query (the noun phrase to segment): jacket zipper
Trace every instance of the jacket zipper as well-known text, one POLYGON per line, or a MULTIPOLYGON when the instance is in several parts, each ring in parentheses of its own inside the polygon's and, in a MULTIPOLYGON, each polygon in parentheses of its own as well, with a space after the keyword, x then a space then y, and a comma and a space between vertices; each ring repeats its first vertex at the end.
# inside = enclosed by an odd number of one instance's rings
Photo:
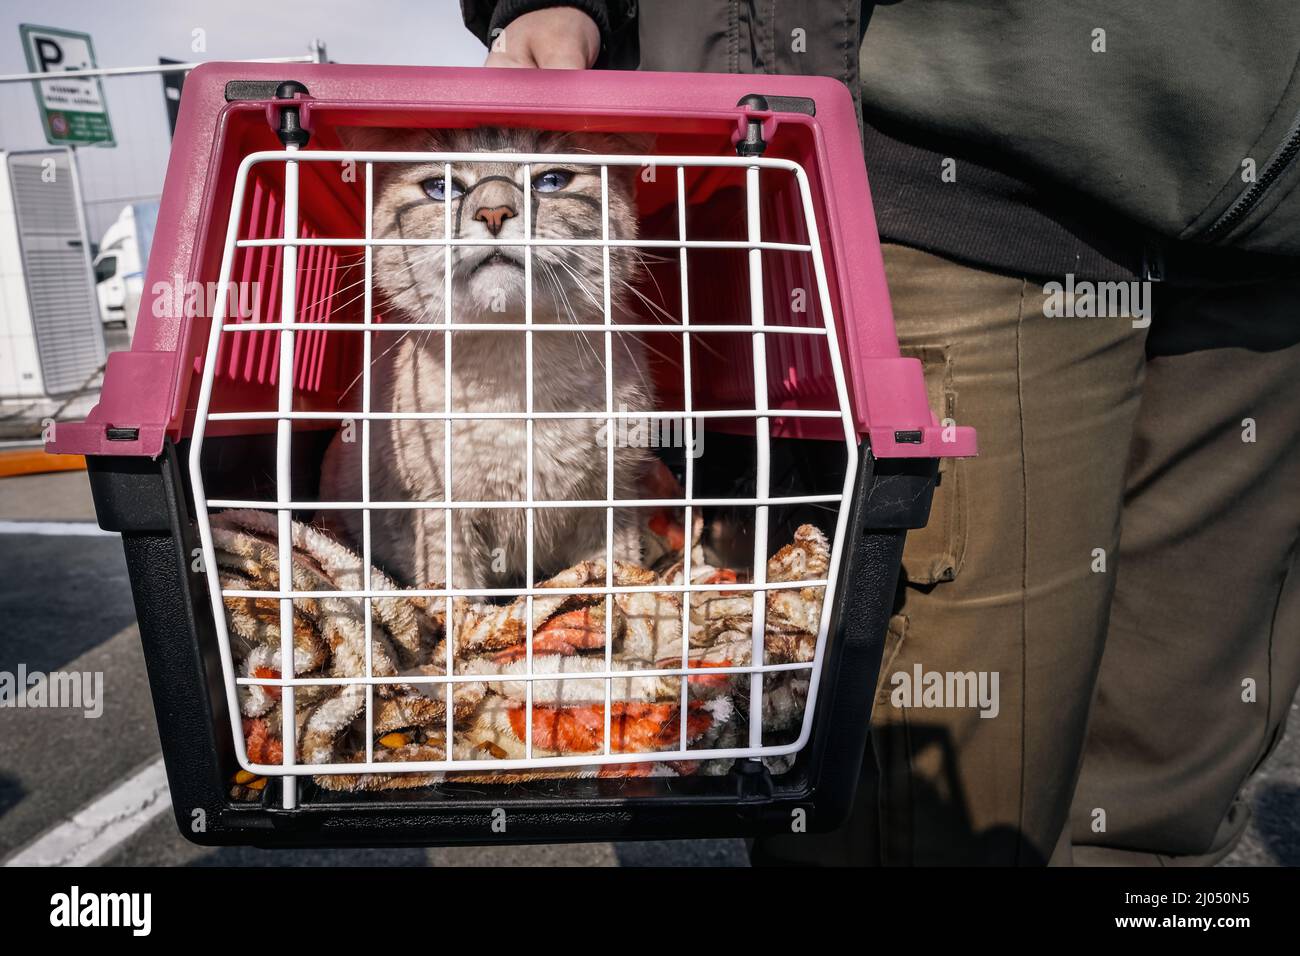
POLYGON ((1239 223, 1257 206, 1273 183, 1278 179, 1300 152, 1300 114, 1297 114, 1279 146, 1269 158, 1253 182, 1240 194, 1228 208, 1203 234, 1204 238, 1211 239, 1223 234, 1239 223))

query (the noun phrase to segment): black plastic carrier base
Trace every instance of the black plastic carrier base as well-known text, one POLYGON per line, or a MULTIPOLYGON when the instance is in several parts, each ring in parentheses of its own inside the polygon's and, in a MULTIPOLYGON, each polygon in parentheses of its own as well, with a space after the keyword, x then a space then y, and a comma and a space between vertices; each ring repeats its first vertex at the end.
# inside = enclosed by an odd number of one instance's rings
POLYGON ((825 657, 812 737, 789 771, 773 777, 758 761, 739 761, 728 776, 625 779, 567 779, 503 785, 454 784, 385 793, 345 794, 321 790, 307 777, 298 777, 298 809, 281 810, 278 781, 272 777, 258 802, 238 802, 230 796, 236 762, 215 631, 183 460, 188 448, 168 443, 159 459, 89 456, 88 468, 100 526, 122 534, 177 826, 197 844, 286 847, 403 846, 751 836, 790 831, 797 823, 811 832, 834 829, 850 811, 867 741, 870 712, 907 529, 926 524, 938 463, 933 459, 874 459, 864 444, 861 454, 825 657))

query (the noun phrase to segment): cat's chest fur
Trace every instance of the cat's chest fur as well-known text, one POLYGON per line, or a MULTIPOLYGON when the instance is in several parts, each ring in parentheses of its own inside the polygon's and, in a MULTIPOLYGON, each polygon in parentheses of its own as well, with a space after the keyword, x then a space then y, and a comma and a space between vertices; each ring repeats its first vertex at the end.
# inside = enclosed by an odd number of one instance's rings
MULTIPOLYGON (((451 467, 447 470, 444 423, 437 420, 375 420, 371 424, 370 489, 374 501, 444 501, 444 475, 451 473, 451 499, 460 502, 528 502, 528 424, 521 418, 487 418, 455 420, 451 433, 451 467)), ((533 424, 532 499, 537 501, 605 499, 609 475, 602 419, 535 419, 533 424)), ((527 526, 523 507, 457 509, 452 536, 453 583, 459 586, 511 586, 525 576, 527 526)), ((509 346, 506 335, 459 336, 453 346, 450 385, 453 413, 520 416, 527 408, 523 349, 509 346)), ((376 560, 406 580, 420 585, 446 580, 444 511, 435 509, 372 512, 372 552, 376 560)), ((604 411, 607 399, 604 369, 589 352, 542 340, 543 334, 534 335, 533 411, 604 411)), ((447 377, 440 346, 402 343, 374 367, 372 408, 378 411, 429 412, 445 409, 447 377)), ((533 550, 536 573, 547 574, 605 551, 605 510, 540 508, 534 511, 533 550)), ((322 492, 360 498, 360 441, 345 443, 336 437, 323 465, 322 492)), ((612 363, 615 409, 645 409, 648 401, 636 352, 612 363)), ((634 498, 647 455, 644 449, 615 448, 615 496, 634 498)), ((619 557, 635 560, 637 545, 626 515, 620 517, 615 550, 619 557)), ((334 528, 359 539, 360 515, 343 512, 334 528)))
MULTIPOLYGON (((452 423, 452 498, 463 501, 527 500, 528 423, 521 417, 463 418, 452 423)), ((601 436, 602 420, 542 418, 533 420, 533 499, 548 500, 603 496, 607 464, 601 436), (588 489, 593 473, 601 475, 600 489, 588 489)), ((496 335, 461 336, 453 348, 453 370, 450 376, 451 410, 464 415, 523 416, 528 407, 523 352, 496 335)), ((571 349, 557 348, 554 342, 535 343, 532 408, 536 413, 604 411, 606 400, 604 371, 588 355, 584 364, 571 349)), ((383 470, 371 480, 420 498, 443 494, 444 433, 442 421, 388 421, 385 439, 406 467, 383 470), (428 467, 427 451, 434 451, 437 467, 428 467)), ((410 347, 377 375, 386 406, 396 412, 425 412, 445 409, 447 376, 440 348, 435 349, 410 347)), ((638 374, 614 385, 614 408, 644 408, 638 374)), ((616 373, 627 371, 615 364, 616 373)))

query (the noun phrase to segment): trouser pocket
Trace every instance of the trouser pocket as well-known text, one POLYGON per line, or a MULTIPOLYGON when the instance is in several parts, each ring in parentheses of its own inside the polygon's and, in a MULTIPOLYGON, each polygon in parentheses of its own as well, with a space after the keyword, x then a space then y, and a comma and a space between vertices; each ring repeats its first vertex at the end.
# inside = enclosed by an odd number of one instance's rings
MULTIPOLYGON (((966 515, 961 476, 961 463, 955 458, 942 458, 940 462, 930 515, 926 527, 909 531, 902 561, 903 581, 908 584, 929 585, 954 580, 961 568, 966 546, 966 515)), ((958 420, 950 348, 936 344, 915 344, 901 346, 901 354, 921 360, 930 405, 943 422, 952 423, 958 420)))

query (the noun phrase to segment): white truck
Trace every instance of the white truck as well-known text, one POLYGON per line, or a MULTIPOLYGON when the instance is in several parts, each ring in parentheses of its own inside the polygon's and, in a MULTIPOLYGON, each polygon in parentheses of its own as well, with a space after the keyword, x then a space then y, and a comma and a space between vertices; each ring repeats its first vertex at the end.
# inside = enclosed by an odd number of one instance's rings
POLYGON ((144 271, 155 230, 158 208, 158 201, 145 201, 128 204, 105 232, 99 243, 99 251, 92 261, 101 321, 106 325, 134 325, 135 313, 142 296, 144 271))

